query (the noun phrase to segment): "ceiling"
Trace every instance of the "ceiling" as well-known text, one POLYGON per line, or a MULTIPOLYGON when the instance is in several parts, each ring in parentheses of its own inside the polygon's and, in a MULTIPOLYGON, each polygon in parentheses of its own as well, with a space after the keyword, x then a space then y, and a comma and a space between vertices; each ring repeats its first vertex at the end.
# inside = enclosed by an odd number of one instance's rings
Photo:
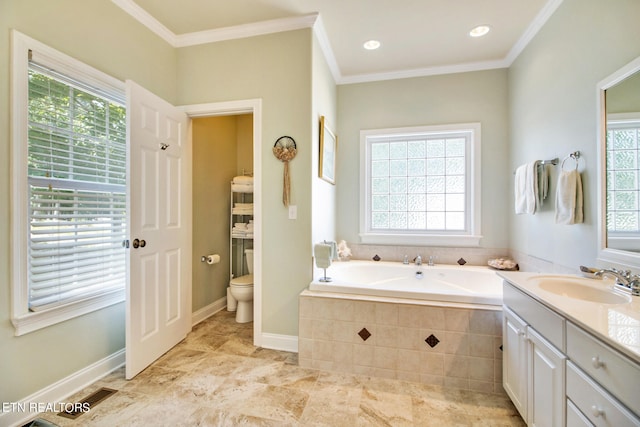
POLYGON ((303 28, 314 28, 337 84, 508 67, 563 0, 401 0, 392 2, 388 0, 111 0, 173 45, 179 47, 303 28), (481 24, 489 25, 492 29, 487 36, 472 39, 468 33, 474 27, 481 24), (373 52, 363 49, 363 43, 371 39, 379 40, 382 46, 373 52))

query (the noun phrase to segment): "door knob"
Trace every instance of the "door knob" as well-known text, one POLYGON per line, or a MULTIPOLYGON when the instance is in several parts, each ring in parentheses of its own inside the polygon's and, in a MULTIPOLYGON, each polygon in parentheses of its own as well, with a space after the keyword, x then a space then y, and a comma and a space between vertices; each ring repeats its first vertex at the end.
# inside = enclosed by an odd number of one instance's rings
POLYGON ((136 239, 133 240, 132 245, 134 249, 137 249, 138 247, 143 248, 146 246, 146 242, 145 240, 141 240, 136 238, 136 239))

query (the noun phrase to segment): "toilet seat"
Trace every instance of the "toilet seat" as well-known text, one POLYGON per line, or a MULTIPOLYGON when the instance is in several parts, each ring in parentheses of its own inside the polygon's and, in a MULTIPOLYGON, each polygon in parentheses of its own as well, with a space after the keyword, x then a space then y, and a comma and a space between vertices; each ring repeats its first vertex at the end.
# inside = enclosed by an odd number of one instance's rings
POLYGON ((248 274, 241 276, 232 278, 230 281, 230 285, 236 286, 239 287, 246 287, 253 286, 253 278, 254 280, 253 274, 248 274))

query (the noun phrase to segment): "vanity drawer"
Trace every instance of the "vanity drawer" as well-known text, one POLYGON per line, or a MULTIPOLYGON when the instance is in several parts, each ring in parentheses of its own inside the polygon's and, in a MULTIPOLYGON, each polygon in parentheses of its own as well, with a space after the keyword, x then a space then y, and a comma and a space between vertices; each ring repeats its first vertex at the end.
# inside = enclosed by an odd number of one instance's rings
POLYGON ((630 409, 640 416, 640 408, 638 404, 640 400, 640 367, 629 359, 610 347, 571 323, 567 321, 567 355, 571 360, 630 409))
POLYGON ((640 419, 628 410, 613 397, 598 385, 575 365, 570 360, 567 364, 566 376, 567 386, 566 390, 567 396, 587 419, 595 426, 620 427, 636 427, 640 425, 640 419))
POLYGON ((517 289, 508 282, 504 281, 503 288, 503 303, 511 309, 541 335, 543 336, 557 348, 564 351, 565 336, 564 335, 565 328, 564 326, 565 320, 560 316, 523 292, 517 289))
POLYGON ((593 425, 584 414, 581 413, 579 409, 575 406, 571 400, 567 399, 566 401, 567 405, 566 412, 566 423, 567 427, 592 427, 593 425))

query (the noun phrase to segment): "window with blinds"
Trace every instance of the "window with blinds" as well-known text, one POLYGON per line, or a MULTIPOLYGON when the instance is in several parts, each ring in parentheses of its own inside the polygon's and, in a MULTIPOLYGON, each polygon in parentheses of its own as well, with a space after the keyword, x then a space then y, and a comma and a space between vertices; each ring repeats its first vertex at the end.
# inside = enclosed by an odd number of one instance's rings
POLYGON ((28 73, 28 151, 27 163, 29 207, 28 212, 28 303, 30 311, 39 311, 121 289, 125 287, 126 259, 122 243, 126 237, 126 109, 121 103, 90 87, 31 61, 28 73))

